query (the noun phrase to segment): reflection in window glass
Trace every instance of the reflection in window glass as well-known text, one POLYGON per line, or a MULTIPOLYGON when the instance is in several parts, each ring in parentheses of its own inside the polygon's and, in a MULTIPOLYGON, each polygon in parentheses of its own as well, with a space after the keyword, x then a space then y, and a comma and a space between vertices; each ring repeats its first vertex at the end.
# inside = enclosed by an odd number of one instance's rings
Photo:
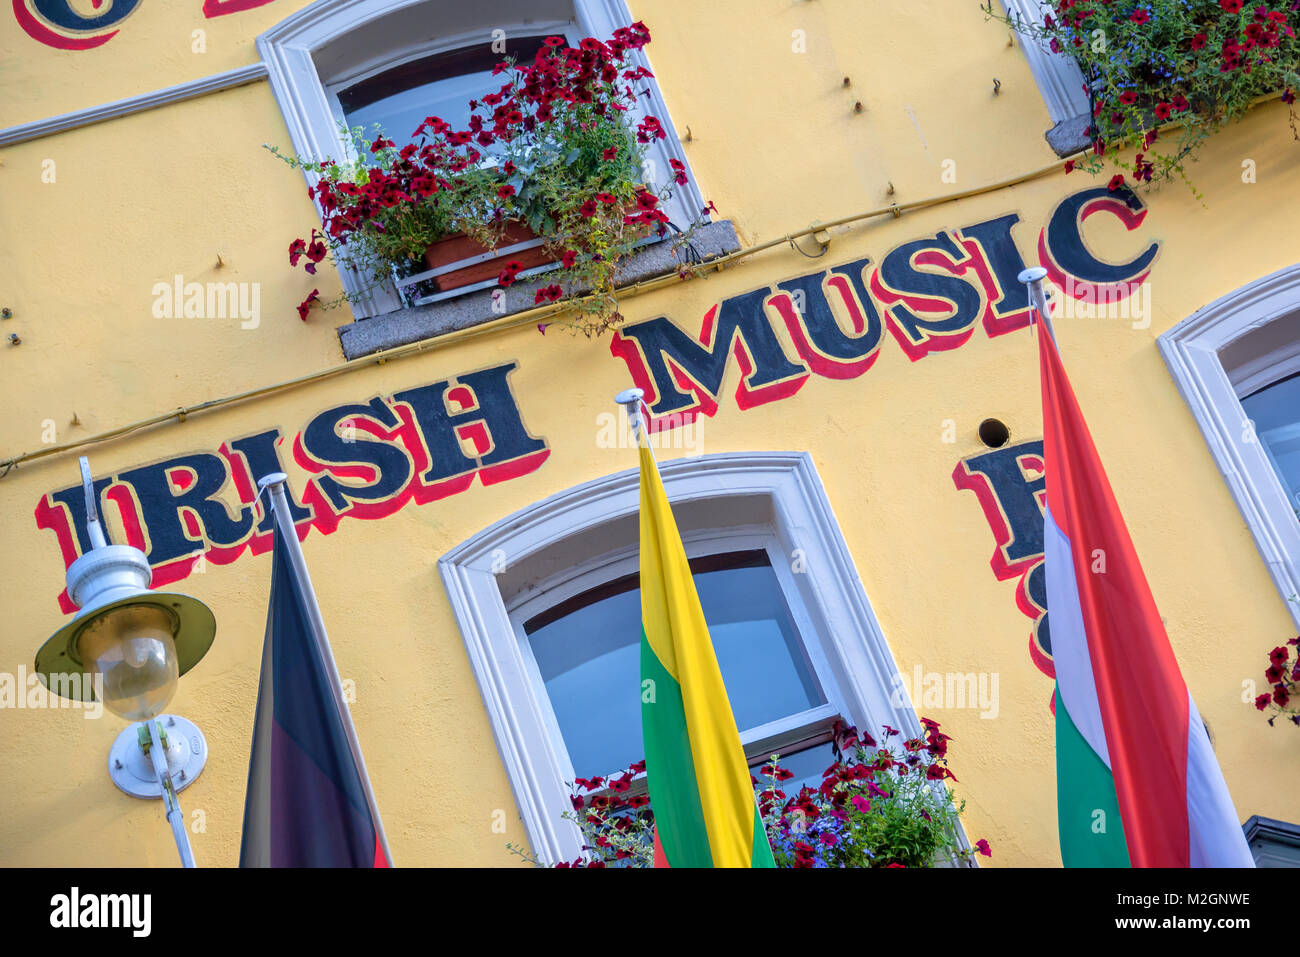
MULTIPOLYGON (((621 769, 642 757, 640 666, 641 615, 638 576, 631 575, 583 593, 529 620, 524 626, 577 777, 588 777, 621 769)), ((737 725, 743 731, 826 703, 765 550, 757 550, 692 559, 691 568, 737 725)))
POLYGON ((1300 511, 1300 375, 1295 375, 1272 384, 1241 401, 1247 415, 1254 424, 1254 431, 1287 493, 1292 508, 1300 511))
POLYGON ((506 80, 504 75, 492 76, 492 69, 500 61, 511 57, 517 62, 531 61, 542 44, 543 36, 507 39, 505 53, 493 52, 491 43, 477 44, 406 63, 364 80, 339 93, 339 99, 349 127, 363 126, 368 140, 373 137, 375 123, 400 147, 413 141, 412 132, 429 116, 439 116, 457 130, 466 130, 470 116, 469 101, 498 90, 506 80))
MULTIPOLYGON (((778 766, 794 775, 791 779, 778 783, 778 789, 784 792, 788 798, 793 798, 803 786, 816 789, 823 783, 823 772, 835 763, 835 759, 832 742, 827 741, 789 754, 778 752, 778 766)), ((751 765, 751 774, 758 779, 760 788, 767 789, 772 781, 760 773, 761 767, 768 763, 768 755, 751 765)))

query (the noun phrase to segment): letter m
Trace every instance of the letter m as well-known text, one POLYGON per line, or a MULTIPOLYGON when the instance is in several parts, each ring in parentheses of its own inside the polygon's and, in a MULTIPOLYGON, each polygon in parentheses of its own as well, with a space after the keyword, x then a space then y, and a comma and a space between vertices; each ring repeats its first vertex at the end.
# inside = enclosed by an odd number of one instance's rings
MULTIPOLYGON (((663 316, 622 328, 611 340, 611 353, 625 362, 636 385, 646 391, 646 400, 653 416, 681 413, 668 421, 669 427, 688 423, 698 415, 714 416, 730 356, 734 356, 741 372, 735 400, 742 410, 793 395, 810 376, 806 366, 789 360, 766 315, 763 303, 771 290, 763 289, 722 301, 706 314, 698 341, 663 316)), ((648 428, 655 432, 660 427, 652 419, 648 428)))

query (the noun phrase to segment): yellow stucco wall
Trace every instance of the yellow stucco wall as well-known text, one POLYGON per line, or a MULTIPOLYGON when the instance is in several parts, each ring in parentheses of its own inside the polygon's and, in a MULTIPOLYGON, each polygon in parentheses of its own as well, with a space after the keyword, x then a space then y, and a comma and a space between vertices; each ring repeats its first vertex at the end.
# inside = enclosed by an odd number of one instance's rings
MULTIPOLYGON (((64 443, 180 406, 267 384, 342 362, 334 327, 350 320, 345 310, 315 311, 304 325, 292 308, 311 286, 286 264, 285 247, 315 220, 301 180, 259 147, 289 140, 268 84, 261 82, 0 150, 0 295, 23 345, 0 345, 0 458, 40 447, 48 419, 64 443), (262 324, 242 331, 235 320, 154 319, 151 287, 179 273, 190 279, 261 283, 262 324), (57 180, 42 183, 43 161, 53 159, 57 180)), ((526 841, 468 661, 435 567, 438 556, 489 524, 552 493, 635 464, 631 451, 598 447, 596 418, 629 383, 626 366, 600 341, 526 326, 154 428, 88 449, 97 476, 274 427, 292 435, 321 410, 515 360, 512 386, 526 426, 552 449, 544 466, 524 477, 307 538, 304 547, 342 675, 357 682, 354 717, 397 863, 507 865, 506 841, 526 841), (494 809, 507 809, 507 834, 491 829, 494 809)), ((648 51, 699 184, 748 245, 862 209, 975 187, 1054 161, 1041 134, 1051 123, 1019 50, 969 2, 890 3, 644 0, 631 5, 655 37, 648 51), (941 182, 943 160, 956 160, 956 184, 941 182), (794 30, 806 31, 807 52, 792 52, 794 30)), ((974 427, 988 415, 1004 419, 1016 440, 1041 436, 1036 348, 1026 331, 990 340, 979 328, 965 346, 910 363, 890 336, 870 372, 848 382, 813 378, 792 398, 740 412, 733 399, 738 370, 729 367, 717 416, 703 422, 704 452, 794 448, 811 452, 899 668, 1000 674, 1000 716, 943 711, 968 833, 994 845, 993 865, 1057 865, 1051 682, 1030 663, 1013 581, 996 582, 988 565, 993 539, 974 496, 953 487, 956 460, 981 450, 974 427), (958 443, 941 441, 946 419, 956 420, 958 443)), ((1176 184, 1143 194, 1151 210, 1136 234, 1101 216, 1088 224, 1090 243, 1116 261, 1161 242, 1150 280, 1153 320, 1146 330, 1115 320, 1058 321, 1059 343, 1192 692, 1209 726, 1239 814, 1296 819, 1299 778, 1291 729, 1270 729, 1243 696, 1242 681, 1259 677, 1267 651, 1294 633, 1286 607, 1157 352, 1156 337, 1200 306, 1296 260, 1293 143, 1282 106, 1273 103, 1217 137, 1190 171, 1204 202, 1176 184), (1258 182, 1241 182, 1241 159, 1257 161, 1258 182)), ((123 725, 66 711, 0 711, 0 864, 174 865, 175 852, 159 806, 121 795, 105 776, 106 749, 123 725)), ((6 126, 92 105, 256 61, 255 35, 305 4, 290 0, 205 22, 198 2, 144 3, 105 47, 85 52, 50 51, 4 21, 6 126), (194 28, 208 29, 206 55, 186 52, 194 28)), ((201 865, 236 864, 270 569, 269 555, 247 556, 179 583, 216 612, 218 640, 170 705, 205 731, 212 754, 202 778, 181 795, 184 809, 204 811, 207 831, 191 835, 201 865)), ((692 334, 717 300, 867 255, 876 261, 900 243, 1014 211, 1023 255, 1058 201, 1092 181, 1062 174, 921 212, 837 231, 825 261, 778 248, 713 277, 627 300, 629 322, 665 314, 692 334)), ((24 463, 0 480, 0 579, 7 588, 0 671, 15 672, 57 626, 64 566, 53 533, 36 528, 32 512, 43 494, 76 483, 75 454, 24 463)), ((338 290, 326 269, 321 294, 338 290)))

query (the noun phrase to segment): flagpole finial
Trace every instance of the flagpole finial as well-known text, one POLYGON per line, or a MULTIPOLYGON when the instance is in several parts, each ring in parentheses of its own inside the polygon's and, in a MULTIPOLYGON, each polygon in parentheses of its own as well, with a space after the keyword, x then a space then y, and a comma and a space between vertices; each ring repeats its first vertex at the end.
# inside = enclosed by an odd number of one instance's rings
POLYGON ((1043 281, 1048 274, 1048 270, 1040 265, 1023 269, 1018 275, 1018 280, 1026 285, 1031 304, 1053 342, 1055 342, 1055 335, 1045 294, 1043 288, 1043 281))
POLYGON ((264 490, 269 486, 285 483, 288 477, 284 472, 274 472, 266 475, 259 479, 257 484, 260 491, 264 490))
POLYGON ((616 403, 625 406, 635 406, 644 398, 644 390, 637 388, 629 388, 618 393, 615 398, 616 403))

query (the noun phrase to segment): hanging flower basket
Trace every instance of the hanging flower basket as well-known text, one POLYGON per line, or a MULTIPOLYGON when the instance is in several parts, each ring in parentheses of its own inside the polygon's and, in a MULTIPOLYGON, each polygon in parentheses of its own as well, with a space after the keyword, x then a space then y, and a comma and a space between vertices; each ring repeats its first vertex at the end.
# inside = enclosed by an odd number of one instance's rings
POLYGON ((529 269, 555 262, 556 258, 541 244, 521 250, 513 250, 509 247, 540 238, 527 224, 520 221, 507 222, 496 248, 486 246, 471 236, 461 233, 434 242, 425 249, 424 262, 430 270, 444 269, 467 260, 476 260, 467 265, 437 274, 431 280, 437 291, 444 292, 496 278, 501 273, 504 262, 512 260, 521 264, 521 269, 529 269))
MULTIPOLYGON (((643 183, 648 150, 668 133, 654 116, 637 117, 640 81, 653 75, 634 58, 649 41, 649 31, 640 22, 615 30, 609 41, 586 38, 572 48, 563 37, 549 37, 530 63, 501 62, 493 71, 503 81, 499 89, 470 101, 467 129, 456 129, 437 116, 426 117, 403 147, 381 134, 369 139, 361 129, 348 130, 355 158, 344 163, 280 157, 316 176, 309 193, 323 212, 321 231, 290 245, 290 262, 313 274, 327 251, 377 286, 418 270, 421 262, 435 273, 425 287, 441 293, 496 279, 501 287, 511 286, 520 271, 555 263, 551 284, 536 292, 538 304, 573 298, 573 328, 593 336, 621 320, 614 291, 620 262, 653 230, 664 236, 670 223, 662 202, 687 181, 684 164, 670 158, 667 183, 643 183)), ((312 308, 310 299, 299 306, 300 317, 312 308)))

